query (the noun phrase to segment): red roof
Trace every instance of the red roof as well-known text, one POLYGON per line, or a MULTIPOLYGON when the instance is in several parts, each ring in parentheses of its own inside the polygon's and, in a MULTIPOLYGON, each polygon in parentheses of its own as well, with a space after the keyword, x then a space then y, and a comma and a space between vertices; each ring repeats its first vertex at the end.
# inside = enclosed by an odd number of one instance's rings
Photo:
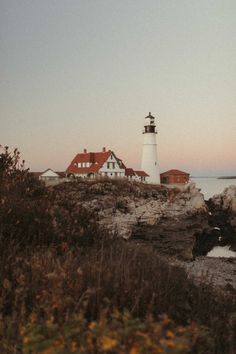
POLYGON ((117 158, 115 154, 110 150, 107 151, 97 152, 91 152, 87 153, 87 152, 77 154, 68 167, 66 171, 68 173, 95 173, 99 171, 99 170, 107 160, 112 153, 117 160, 121 168, 125 169, 125 166, 121 159, 117 158), (86 163, 86 162, 91 164, 90 167, 78 167, 78 163, 86 163))
POLYGON ((161 176, 164 175, 188 175, 190 174, 176 169, 172 169, 170 170, 169 170, 160 174, 161 176))
POLYGON ((142 177, 148 177, 149 176, 146 172, 142 171, 134 171, 137 176, 142 177))
POLYGON ((99 152, 82 153, 78 153, 72 161, 66 171, 68 173, 83 173, 98 172, 98 171, 109 157, 111 153, 110 149, 109 151, 99 152), (78 167, 78 163, 84 163, 87 162, 91 163, 91 167, 78 167))
POLYGON ((133 169, 131 168, 126 168, 125 171, 125 176, 129 177, 130 175, 130 177, 135 176, 135 173, 133 169))
MULTIPOLYGON (((126 169, 126 166, 124 164, 122 160, 116 157, 119 163, 120 167, 121 168, 126 169)), ((115 156, 114 152, 113 153, 115 156)))

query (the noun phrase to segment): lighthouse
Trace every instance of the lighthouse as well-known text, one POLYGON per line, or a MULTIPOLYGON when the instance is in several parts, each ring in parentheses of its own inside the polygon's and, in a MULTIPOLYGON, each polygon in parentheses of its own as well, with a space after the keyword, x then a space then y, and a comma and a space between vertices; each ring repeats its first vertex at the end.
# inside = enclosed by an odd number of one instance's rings
POLYGON ((144 125, 144 129, 143 133, 144 137, 143 143, 142 162, 142 170, 146 172, 149 176, 146 182, 156 184, 160 184, 160 176, 158 163, 157 158, 157 149, 156 134, 157 134, 155 121, 155 117, 151 115, 151 112, 149 112, 149 116, 145 117, 144 125))

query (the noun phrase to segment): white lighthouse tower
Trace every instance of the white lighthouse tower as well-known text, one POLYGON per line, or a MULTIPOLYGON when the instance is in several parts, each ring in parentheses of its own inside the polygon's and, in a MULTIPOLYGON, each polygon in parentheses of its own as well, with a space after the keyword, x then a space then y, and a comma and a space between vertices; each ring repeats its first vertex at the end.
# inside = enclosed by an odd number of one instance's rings
POLYGON ((160 176, 158 163, 157 158, 157 149, 156 134, 157 134, 155 122, 155 117, 151 115, 150 111, 149 114, 146 118, 145 116, 144 129, 143 133, 144 135, 143 147, 142 158, 142 170, 146 172, 146 173, 150 176, 146 179, 148 183, 159 184, 160 184, 160 176))

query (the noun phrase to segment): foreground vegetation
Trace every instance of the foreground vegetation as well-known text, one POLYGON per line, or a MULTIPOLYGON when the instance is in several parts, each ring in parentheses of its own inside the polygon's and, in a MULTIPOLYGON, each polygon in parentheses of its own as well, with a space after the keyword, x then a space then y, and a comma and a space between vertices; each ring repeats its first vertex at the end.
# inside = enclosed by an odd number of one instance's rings
POLYGON ((17 353, 65 354, 70 353, 169 353, 173 354, 198 353, 229 353, 232 348, 234 329, 229 327, 228 317, 235 305, 231 300, 213 298, 210 289, 203 283, 196 287, 180 268, 168 266, 149 246, 141 246, 121 240, 112 240, 98 227, 95 215, 86 210, 76 209, 72 202, 65 205, 64 201, 55 209, 53 205, 53 194, 29 174, 22 164, 17 149, 12 154, 6 148, 0 155, 0 277, 1 281, 0 296, 0 352, 4 354, 17 353))

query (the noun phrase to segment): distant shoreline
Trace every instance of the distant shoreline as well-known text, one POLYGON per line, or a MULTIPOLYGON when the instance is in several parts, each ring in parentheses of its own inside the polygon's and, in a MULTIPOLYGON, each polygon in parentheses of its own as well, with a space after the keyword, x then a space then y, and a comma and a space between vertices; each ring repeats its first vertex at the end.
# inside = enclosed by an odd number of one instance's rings
POLYGON ((236 176, 223 176, 219 177, 209 176, 211 177, 207 176, 191 176, 189 177, 194 179, 197 178, 206 178, 213 179, 211 178, 220 179, 227 179, 225 180, 232 179, 236 179, 236 176))
POLYGON ((223 177, 225 176, 221 177, 218 177, 218 179, 236 179, 236 176, 229 176, 223 177))

